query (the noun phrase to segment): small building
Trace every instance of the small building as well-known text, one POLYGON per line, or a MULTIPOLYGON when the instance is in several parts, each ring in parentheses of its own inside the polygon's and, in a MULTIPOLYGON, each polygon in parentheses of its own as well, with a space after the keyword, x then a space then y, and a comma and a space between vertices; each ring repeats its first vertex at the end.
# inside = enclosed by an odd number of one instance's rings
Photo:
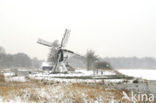
POLYGON ((49 71, 53 69, 53 66, 51 62, 43 62, 41 68, 43 69, 41 70, 45 70, 49 71))

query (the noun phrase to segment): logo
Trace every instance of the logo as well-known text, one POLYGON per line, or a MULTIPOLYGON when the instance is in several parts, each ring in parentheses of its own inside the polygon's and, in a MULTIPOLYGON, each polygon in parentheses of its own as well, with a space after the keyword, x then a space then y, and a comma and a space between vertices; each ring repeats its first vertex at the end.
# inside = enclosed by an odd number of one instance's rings
POLYGON ((141 102, 154 102, 155 96, 154 98, 154 94, 148 94, 144 93, 146 94, 140 93, 134 93, 132 90, 129 96, 126 92, 123 91, 122 95, 123 94, 122 100, 121 98, 121 103, 125 103, 130 102, 134 103, 141 102))
POLYGON ((140 103, 144 102, 142 103, 146 102, 144 103, 149 102, 150 103, 151 101, 151 103, 155 101, 155 99, 154 94, 148 94, 144 93, 146 94, 140 93, 134 93, 132 90, 128 95, 127 93, 123 91, 122 94, 123 95, 121 99, 122 100, 114 100, 114 97, 112 98, 113 99, 108 102, 111 103, 135 103, 142 102, 140 103))

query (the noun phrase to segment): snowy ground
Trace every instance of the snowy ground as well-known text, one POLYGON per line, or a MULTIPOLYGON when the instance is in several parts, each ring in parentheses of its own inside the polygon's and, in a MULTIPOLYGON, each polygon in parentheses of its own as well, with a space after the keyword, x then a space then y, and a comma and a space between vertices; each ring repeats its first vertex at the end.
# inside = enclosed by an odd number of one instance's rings
MULTIPOLYGON (((121 99, 122 95, 121 95, 124 90, 126 92, 131 91, 140 92, 147 93, 145 92, 152 93, 156 96, 156 81, 147 81, 145 84, 144 80, 140 80, 139 83, 131 83, 135 80, 134 79, 130 80, 122 79, 102 79, 109 75, 116 75, 112 72, 107 71, 102 75, 95 75, 92 71, 88 71, 80 69, 75 71, 77 72, 66 74, 49 74, 49 72, 43 71, 31 71, 31 74, 27 75, 21 76, 16 75, 14 72, 7 71, 3 71, 5 81, 0 82, 0 103, 89 103, 114 103, 116 100, 121 99)), ((131 76, 140 77, 151 80, 155 80, 155 76, 154 75, 156 72, 153 70, 135 70, 131 69, 133 70, 120 70, 118 71, 122 73, 131 76)))
POLYGON ((127 75, 136 77, 140 77, 144 79, 151 80, 156 80, 156 70, 140 69, 119 69, 118 71, 122 73, 127 75))
POLYGON ((0 83, 0 103, 114 103, 110 101, 120 100, 122 96, 122 91, 120 90, 115 89, 113 86, 111 88, 103 84, 104 85, 99 85, 98 83, 94 84, 73 83, 49 83, 44 81, 44 82, 33 80, 29 80, 29 82, 6 82, 4 81, 0 83))

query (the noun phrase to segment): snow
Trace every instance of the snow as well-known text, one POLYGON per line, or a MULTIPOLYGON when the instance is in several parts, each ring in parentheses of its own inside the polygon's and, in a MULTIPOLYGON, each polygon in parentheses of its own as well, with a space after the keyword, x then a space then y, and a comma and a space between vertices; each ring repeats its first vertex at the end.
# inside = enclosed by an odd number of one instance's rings
MULTIPOLYGON (((104 75, 114 75, 115 73, 108 71, 104 72, 103 75, 94 75, 93 71, 88 71, 84 69, 78 69, 74 72, 72 72, 68 74, 49 74, 49 72, 45 71, 47 72, 42 71, 44 72, 37 72, 29 75, 29 77, 33 79, 44 80, 52 80, 58 82, 56 81, 63 82, 75 82, 73 83, 78 82, 99 82, 99 80, 95 78, 104 77, 106 76, 104 75), (68 79, 64 79, 67 77, 85 77, 88 76, 94 76, 94 79, 70 79, 72 78, 68 79), (58 77, 63 77, 62 79, 58 77)), ((122 73, 123 74, 130 76, 138 77, 149 80, 156 80, 156 75, 155 77, 156 71, 156 70, 134 69, 119 69, 118 71, 122 73)), ((26 80, 24 76, 13 76, 16 74, 13 72, 5 72, 4 74, 6 81, 16 81, 25 82, 26 80)), ((121 82, 124 80, 120 79, 120 80, 115 79, 111 80, 109 79, 104 81, 116 82, 119 81, 117 82, 121 82)))
POLYGON ((6 72, 8 73, 3 73, 5 77, 10 76, 14 76, 16 74, 13 72, 6 72))
POLYGON ((26 80, 24 76, 19 76, 15 77, 5 77, 5 81, 8 82, 12 81, 25 82, 26 80))
POLYGON ((114 73, 107 71, 102 74, 104 75, 97 75, 92 72, 94 71, 80 70, 81 69, 77 70, 74 72, 73 72, 66 74, 61 73, 55 74, 50 74, 47 72, 43 72, 34 74, 30 74, 29 77, 34 78, 32 77, 45 78, 43 79, 47 78, 51 78, 64 77, 64 78, 67 77, 81 77, 94 76, 96 79, 96 75, 97 77, 102 76, 100 77, 107 75, 114 75, 114 73))
POLYGON ((91 71, 88 71, 84 69, 78 69, 76 70, 75 71, 75 72, 80 73, 83 75, 93 75, 93 71, 89 70, 91 71))
POLYGON ((52 65, 52 63, 50 62, 43 62, 42 64, 42 68, 44 66, 51 67, 52 65))
POLYGON ((79 69, 74 72, 75 73, 64 74, 58 73, 60 74, 50 74, 47 72, 32 74, 29 75, 29 78, 34 79, 40 80, 44 80, 53 81, 54 83, 56 82, 65 83, 63 82, 68 83, 94 83, 103 82, 103 80, 106 82, 121 82, 125 80, 123 79, 98 79, 99 78, 105 78, 105 75, 114 75, 114 73, 112 72, 107 71, 102 74, 104 75, 98 75, 100 74, 96 75, 92 72, 94 71, 88 71, 83 69, 79 69), (83 77, 85 78, 80 78, 83 77), (87 78, 90 77, 92 78, 87 78), (71 79, 68 79, 69 78, 71 79))
POLYGON ((151 80, 156 80, 156 70, 140 69, 119 69, 118 71, 129 76, 140 77, 144 79, 151 80))
MULTIPOLYGON (((121 82, 125 80, 123 79, 95 79, 99 77, 103 77, 106 75, 114 75, 114 73, 112 72, 107 71, 102 75, 95 75, 94 76, 93 71, 88 71, 83 69, 79 69, 74 72, 72 74, 72 72, 68 74, 49 74, 49 72, 38 72, 31 74, 28 75, 28 77, 34 79, 43 80, 54 83, 56 82, 65 83, 65 84, 69 83, 92 83, 105 82, 106 84, 112 82, 121 82), (65 78, 67 77, 81 77, 85 76, 93 76, 96 78, 90 79, 70 79, 65 78), (63 78, 58 78, 60 77, 65 77, 63 78)), ((57 102, 54 100, 57 100, 59 96, 59 100, 63 100, 66 101, 71 102, 73 101, 69 99, 71 98, 64 98, 67 97, 63 94, 65 91, 60 90, 61 88, 62 87, 58 86, 54 88, 50 87, 48 87, 48 92, 46 88, 42 88, 38 89, 36 88, 34 89, 39 97, 40 98, 45 97, 50 101, 57 102), (62 92, 59 92, 60 91, 62 92), (55 94, 57 95, 54 95, 55 94)), ((151 80, 156 80, 156 78, 155 73, 156 75, 156 70, 150 70, 136 69, 138 70, 131 69, 123 70, 121 69, 117 71, 130 76, 140 77, 151 80)), ((23 96, 22 98, 19 96, 15 94, 13 95, 16 97, 12 100, 4 102, 0 96, 0 103, 28 103, 29 100, 31 95, 31 91, 26 89, 26 90, 22 91, 26 94, 21 95, 23 96), (21 99, 24 98, 24 100, 21 99)), ((12 72, 7 72, 9 73, 4 73, 5 77, 5 79, 7 82, 12 81, 16 81, 25 82, 26 80, 25 76, 14 76, 14 73, 12 72)), ((86 98, 87 95, 82 93, 80 93, 86 103, 89 102, 86 98)), ((98 103, 101 99, 101 102, 103 102, 101 98, 103 97, 97 97, 98 102, 97 100, 93 101, 98 103)), ((109 103, 114 103, 113 98, 112 101, 109 103)), ((41 103, 45 101, 40 101, 41 103)), ((70 96, 70 91, 69 94, 70 96)), ((12 95, 11 92, 10 94, 12 95)), ((64 86, 65 88, 65 85, 64 86)))
MULTIPOLYGON (((61 103, 59 102, 64 103, 73 103, 74 101, 73 97, 74 98, 76 98, 75 96, 79 96, 77 98, 80 98, 83 103, 89 103, 87 102, 91 103, 89 102, 96 103, 103 103, 106 98, 104 96, 100 96, 100 95, 96 97, 96 99, 91 98, 93 97, 89 97, 87 92, 83 91, 81 91, 81 89, 76 90, 76 89, 71 88, 72 85, 68 84, 69 85, 65 85, 49 86, 41 88, 28 89, 24 89, 20 91, 24 94, 19 95, 15 93, 11 93, 9 94, 12 98, 6 101, 4 101, 0 96, 0 103, 61 103), (35 102, 31 101, 29 101, 33 98, 37 98, 39 100, 35 102), (74 89, 72 90, 69 89, 74 89), (32 91, 33 89, 33 93, 32 91), (71 92, 68 92, 69 91, 71 92)), ((86 90, 88 89, 85 90, 87 91, 90 89, 86 90)))

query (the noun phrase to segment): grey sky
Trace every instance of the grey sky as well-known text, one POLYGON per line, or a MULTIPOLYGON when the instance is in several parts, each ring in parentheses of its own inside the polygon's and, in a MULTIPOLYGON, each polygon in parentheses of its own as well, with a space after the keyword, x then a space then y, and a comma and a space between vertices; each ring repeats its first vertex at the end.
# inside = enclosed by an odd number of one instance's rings
POLYGON ((103 57, 110 56, 108 57, 117 56, 139 56, 137 57, 149 56, 156 57, 156 0, 0 0, 0 45, 6 49, 8 53, 12 53, 23 52, 33 57, 46 58, 49 50, 49 48, 37 44, 36 42, 38 38, 42 38, 46 40, 51 41, 57 39, 61 40, 65 28, 71 29, 71 33, 67 47, 68 48, 77 52, 84 55, 87 49, 92 49, 96 50, 97 54, 103 57))

